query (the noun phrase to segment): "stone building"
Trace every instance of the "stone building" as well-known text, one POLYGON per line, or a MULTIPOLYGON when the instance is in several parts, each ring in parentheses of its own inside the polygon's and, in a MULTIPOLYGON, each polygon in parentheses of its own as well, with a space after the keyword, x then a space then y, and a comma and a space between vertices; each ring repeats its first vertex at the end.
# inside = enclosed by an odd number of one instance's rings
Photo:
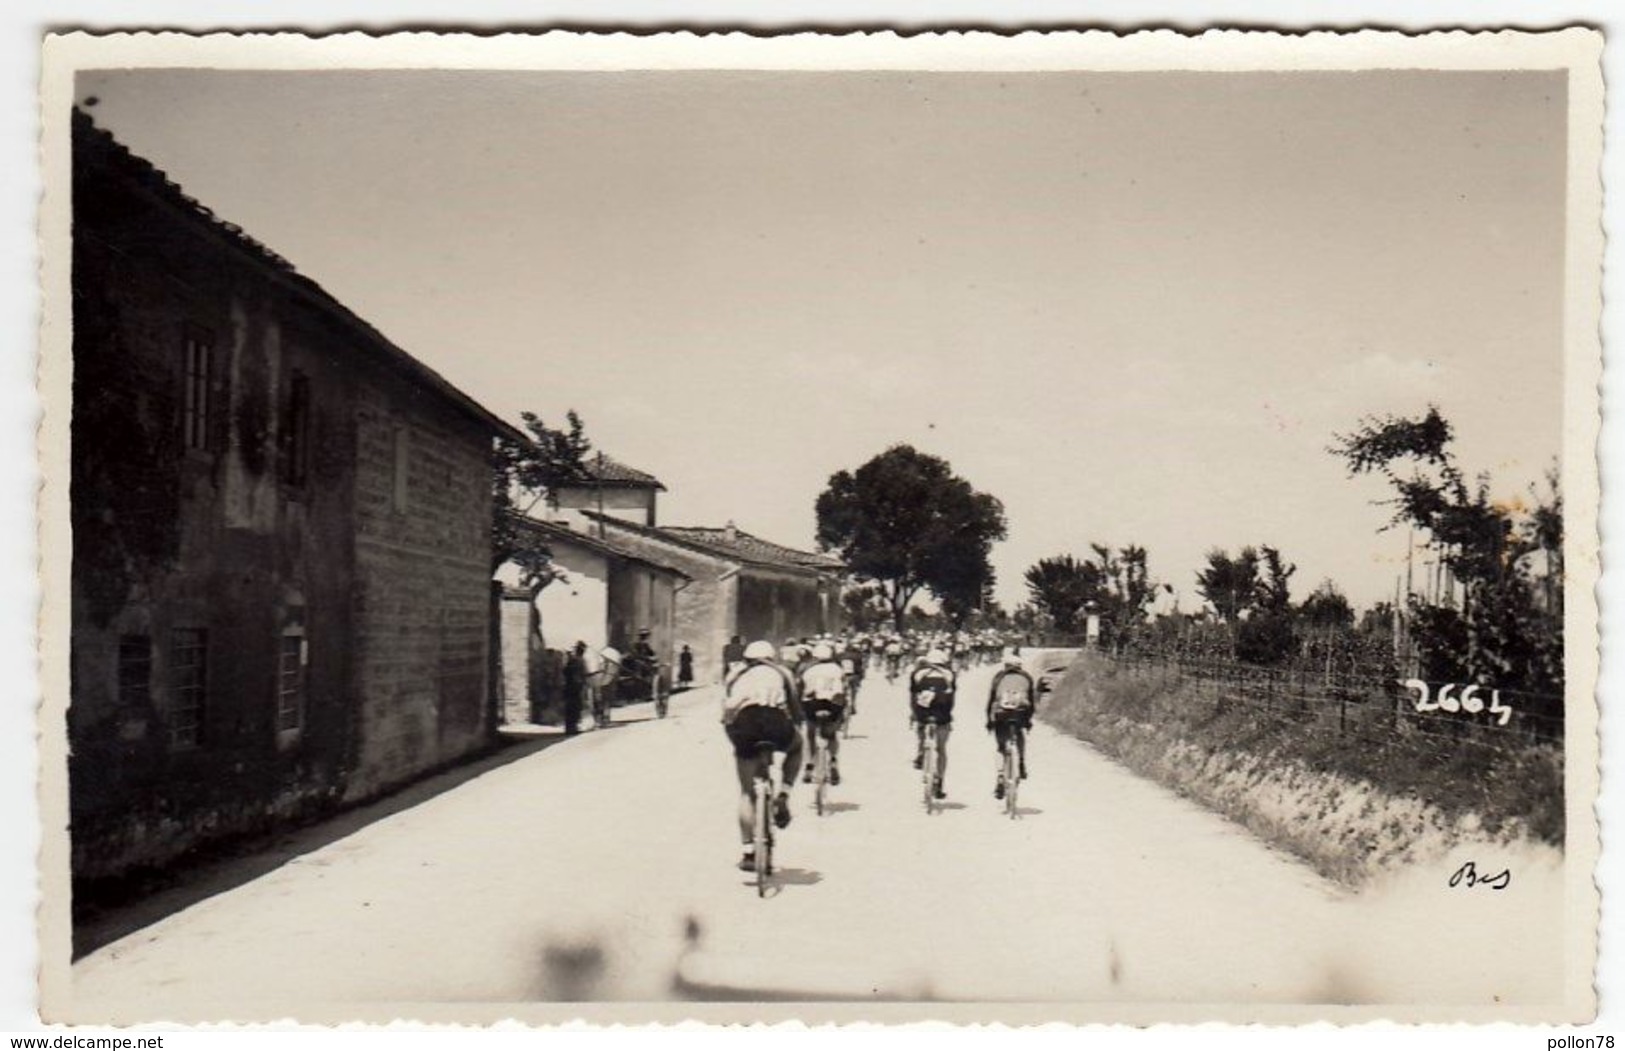
POLYGON ((839 630, 842 622, 841 591, 844 567, 837 559, 772 543, 739 529, 731 522, 720 528, 646 526, 585 510, 579 514, 627 549, 678 568, 691 579, 676 593, 674 629, 675 643, 691 645, 695 656, 695 673, 698 683, 718 681, 722 672, 722 648, 735 633, 746 639, 766 638, 776 641, 839 630))
POLYGON ((278 256, 188 197, 161 173, 76 112, 73 122, 73 342, 70 798, 73 871, 77 880, 97 880, 161 865, 213 838, 254 831, 377 794, 479 751, 493 741, 490 449, 495 435, 517 433, 368 325, 278 256))
POLYGON ((676 596, 690 581, 677 567, 641 555, 616 539, 561 523, 522 518, 516 524, 532 541, 545 545, 560 576, 537 590, 524 586, 512 565, 502 567, 497 575, 502 584, 501 645, 504 718, 509 723, 525 722, 544 711, 548 722, 557 717, 553 686, 538 674, 545 651, 551 651, 557 661, 579 640, 597 651, 608 645, 627 653, 641 629, 647 628, 658 659, 669 669, 673 664, 676 596))
POLYGON ((593 511, 647 526, 654 526, 657 521, 657 493, 665 490, 665 486, 654 476, 621 463, 600 452, 586 458, 584 468, 587 479, 584 483, 561 489, 555 496, 555 505, 566 514, 575 511, 593 511))

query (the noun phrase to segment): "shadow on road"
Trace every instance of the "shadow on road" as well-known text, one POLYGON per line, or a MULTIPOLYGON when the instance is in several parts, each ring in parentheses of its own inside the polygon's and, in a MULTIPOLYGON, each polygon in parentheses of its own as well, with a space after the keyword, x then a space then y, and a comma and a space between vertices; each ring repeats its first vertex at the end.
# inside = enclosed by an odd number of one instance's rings
POLYGON ((291 861, 344 838, 380 820, 416 806, 476 778, 551 747, 590 739, 591 733, 568 737, 561 731, 532 731, 504 737, 504 743, 483 757, 425 777, 384 797, 332 814, 307 826, 233 840, 189 857, 169 867, 110 885, 75 889, 72 957, 76 959, 201 901, 264 876, 291 861))
POLYGON ((846 802, 834 801, 825 804, 825 812, 829 814, 846 813, 861 810, 861 804, 853 802, 846 802))
POLYGON ((811 886, 822 882, 822 874, 813 870, 797 868, 777 868, 769 881, 776 886, 811 886))

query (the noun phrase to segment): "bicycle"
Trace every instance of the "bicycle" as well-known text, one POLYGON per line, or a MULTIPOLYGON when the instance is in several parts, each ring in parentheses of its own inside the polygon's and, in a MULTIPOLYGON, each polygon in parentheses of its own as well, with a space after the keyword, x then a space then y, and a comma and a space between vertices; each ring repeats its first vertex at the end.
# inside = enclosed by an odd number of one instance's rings
POLYGON ((817 812, 821 817, 827 812, 827 794, 830 781, 831 757, 828 741, 826 737, 828 721, 831 717, 827 711, 820 711, 815 716, 816 720, 814 736, 814 765, 815 803, 817 812))
POLYGON ((1005 810, 1013 820, 1019 817, 1017 798, 1020 781, 1020 756, 1024 731, 1018 723, 1011 726, 1005 740, 1002 772, 1001 775, 1005 791, 1005 810))
POLYGON ((753 848, 755 884, 759 898, 766 896, 769 877, 773 874, 772 853, 774 842, 771 810, 774 796, 774 788, 772 771, 774 756, 777 746, 772 742, 762 741, 755 744, 755 770, 752 783, 753 815, 753 848))
POLYGON ((939 725, 935 720, 927 719, 924 723, 924 752, 921 766, 922 772, 923 798, 927 815, 935 815, 938 811, 938 802, 936 796, 936 788, 939 775, 939 725))

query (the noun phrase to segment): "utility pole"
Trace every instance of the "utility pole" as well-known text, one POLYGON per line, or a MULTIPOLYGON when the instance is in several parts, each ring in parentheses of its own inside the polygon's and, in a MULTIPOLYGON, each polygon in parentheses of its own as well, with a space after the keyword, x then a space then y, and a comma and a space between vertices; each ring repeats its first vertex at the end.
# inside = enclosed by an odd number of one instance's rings
POLYGON ((604 455, 600 449, 596 455, 595 486, 598 533, 601 540, 606 536, 606 528, 603 518, 604 513, 603 494, 604 477, 603 479, 604 455))

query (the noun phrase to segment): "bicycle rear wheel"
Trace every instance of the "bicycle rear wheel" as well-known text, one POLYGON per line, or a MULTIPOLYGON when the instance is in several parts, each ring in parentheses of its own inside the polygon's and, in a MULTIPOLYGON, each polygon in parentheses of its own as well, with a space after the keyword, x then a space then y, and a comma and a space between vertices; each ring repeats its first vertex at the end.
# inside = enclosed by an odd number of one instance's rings
POLYGON ((1012 819, 1018 818, 1019 814, 1017 799, 1020 780, 1018 763, 1021 729, 1017 727, 1012 730, 1007 740, 1004 760, 1005 802, 1007 812, 1012 819))
POLYGON ((764 778, 758 777, 755 783, 754 800, 754 828, 753 832, 754 874, 758 897, 764 897, 767 889, 767 878, 771 870, 771 840, 769 806, 770 783, 764 778))
POLYGON ((926 729, 924 761, 922 767, 923 798, 926 811, 930 815, 936 812, 935 788, 937 773, 938 754, 937 750, 938 746, 936 726, 928 723, 926 729))
POLYGON ((827 793, 829 774, 829 754, 827 745, 820 740, 817 754, 815 760, 815 802, 817 813, 822 817, 826 812, 827 793))

